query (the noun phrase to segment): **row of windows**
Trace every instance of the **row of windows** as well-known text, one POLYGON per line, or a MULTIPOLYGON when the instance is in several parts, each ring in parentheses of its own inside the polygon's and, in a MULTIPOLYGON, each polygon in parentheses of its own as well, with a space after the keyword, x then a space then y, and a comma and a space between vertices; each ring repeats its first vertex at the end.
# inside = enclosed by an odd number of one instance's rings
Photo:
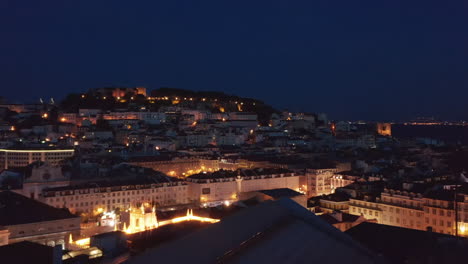
POLYGON ((386 202, 407 206, 407 205, 413 207, 420 207, 422 203, 421 202, 411 201, 407 202, 406 200, 398 199, 393 200, 393 198, 387 198, 383 197, 383 201, 386 202))
MULTIPOLYGON (((178 196, 186 196, 188 195, 184 192, 180 193, 176 192, 172 192, 168 194, 161 195, 161 197, 174 197, 174 198, 178 196)), ((71 196, 69 200, 71 201, 76 200, 80 200, 84 198, 88 198, 90 196, 88 195, 84 195, 80 196, 76 196, 78 197, 71 196)), ((58 198, 53 198, 47 199, 51 202, 53 202, 55 199, 55 202, 64 201, 66 200, 65 197, 60 197, 62 198, 56 197, 58 198)), ((122 196, 126 196, 124 194, 123 192, 122 196)), ((134 195, 134 192, 132 192, 132 195, 134 195)), ((120 194, 116 196, 119 197, 120 195, 120 194)), ((111 195, 114 197, 115 197, 115 195, 111 195)), ((153 196, 156 197, 160 197, 158 196, 153 196)), ((140 194, 144 194, 143 192, 140 194)), ((92 204, 92 200, 90 203, 92 204)), ((136 193, 139 194, 139 192, 136 193)), ((84 202, 87 203, 89 202, 84 202)), ((130 199, 129 197, 128 199, 130 199)), ((119 198, 118 200, 120 200, 119 198)))
MULTIPOLYGON (((447 227, 453 228, 451 227, 453 227, 453 225, 451 221, 446 221, 446 222, 442 220, 437 221, 436 219, 432 219, 432 225, 436 226, 438 222, 439 227, 440 226, 443 227, 445 222, 446 226, 447 227)), ((429 218, 427 216, 425 219, 426 224, 429 224, 430 222, 429 218)))
MULTIPOLYGON (((47 229, 49 232, 50 231, 54 230, 54 228, 55 227, 56 230, 63 230, 64 227, 62 226, 57 226, 51 227, 53 226, 49 226, 47 229)), ((46 229, 45 227, 40 227, 36 230, 31 231, 33 232, 29 232, 27 233, 31 233, 42 232, 46 230, 46 229)), ((18 234, 22 235, 26 233, 25 232, 24 230, 20 230, 19 229, 18 234)), ((76 225, 74 224, 69 224, 68 227, 71 228, 76 227, 76 225)))
MULTIPOLYGON (((123 198, 120 204, 120 202, 116 203, 110 203, 104 204, 106 203, 100 204, 96 203, 94 207, 95 210, 98 206, 104 209, 115 209, 116 207, 120 207, 123 203, 124 207, 129 207, 131 203, 129 199, 128 198, 126 202, 123 198)), ((78 205, 70 204, 69 209, 73 211, 80 211, 84 212, 89 213, 93 212, 93 208, 78 205)), ((155 201, 156 204, 163 205, 172 205, 178 203, 187 203, 188 201, 189 200, 185 199, 178 201, 171 199, 169 200, 159 201, 155 201)))
MULTIPOLYGON (((175 187, 171 186, 167 186, 169 187, 161 188, 156 188, 139 190, 127 191, 112 191, 112 196, 122 196, 139 194, 143 194, 163 192, 186 191, 188 187, 184 186, 175 187), (167 189, 167 188, 171 188, 172 189, 167 189)), ((92 195, 96 195, 99 197, 103 196, 105 197, 107 193, 94 192, 94 194, 77 195, 77 199, 82 198, 95 197, 92 195)), ((79 194, 85 193, 89 193, 93 190, 87 189, 85 190, 76 190, 75 192, 76 194, 81 193, 79 194)), ((64 195, 65 192, 60 192, 64 195)), ((59 195, 59 192, 55 194, 59 195)))
MULTIPOLYGON (((431 212, 433 215, 437 215, 437 211, 439 211, 439 214, 440 216, 444 216, 451 217, 452 213, 450 210, 446 210, 442 209, 437 210, 436 208, 432 208, 431 212)), ((425 206, 424 211, 427 213, 429 213, 430 209, 426 207, 425 206)))
POLYGON ((354 213, 363 213, 363 214, 377 217, 379 216, 379 212, 371 210, 359 208, 351 207, 351 212, 354 213))

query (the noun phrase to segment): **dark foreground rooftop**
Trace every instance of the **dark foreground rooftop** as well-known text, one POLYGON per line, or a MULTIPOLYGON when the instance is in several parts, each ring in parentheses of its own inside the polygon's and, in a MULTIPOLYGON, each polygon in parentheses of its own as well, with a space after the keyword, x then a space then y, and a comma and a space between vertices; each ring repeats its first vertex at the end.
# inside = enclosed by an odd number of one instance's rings
POLYGON ((298 196, 303 195, 303 194, 288 188, 276 188, 278 189, 261 190, 257 192, 259 192, 269 196, 275 199, 286 197, 290 198, 298 196))
POLYGON ((458 238, 453 236, 430 232, 397 227, 379 224, 364 222, 350 229, 345 232, 354 239, 375 252, 383 255, 393 263, 416 263, 421 264, 428 263, 465 263, 468 259, 468 240, 463 238, 458 238))
POLYGON ((27 241, 20 242, 3 246, 0 247, 0 263, 11 264, 28 264, 32 263, 37 264, 42 264, 61 263, 62 253, 62 249, 43 245, 27 241))
POLYGON ((50 221, 77 217, 69 212, 68 209, 59 209, 21 195, 10 191, 0 191, 0 226, 6 226, 24 224, 47 221, 50 221))

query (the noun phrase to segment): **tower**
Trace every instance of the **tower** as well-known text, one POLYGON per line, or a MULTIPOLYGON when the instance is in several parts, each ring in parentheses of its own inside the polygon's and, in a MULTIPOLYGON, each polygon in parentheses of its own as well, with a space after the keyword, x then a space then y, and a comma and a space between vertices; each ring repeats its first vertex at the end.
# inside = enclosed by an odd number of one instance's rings
POLYGON ((377 134, 381 135, 382 136, 391 136, 391 124, 389 123, 377 123, 377 134))

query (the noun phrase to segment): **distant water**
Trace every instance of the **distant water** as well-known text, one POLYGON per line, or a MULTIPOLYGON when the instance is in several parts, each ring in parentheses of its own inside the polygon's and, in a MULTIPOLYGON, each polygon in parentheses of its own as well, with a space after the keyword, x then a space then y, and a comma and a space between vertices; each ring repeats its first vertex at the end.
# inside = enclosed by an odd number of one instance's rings
POLYGON ((427 126, 425 125, 392 125, 392 136, 399 138, 405 138, 405 139, 422 137, 436 139, 445 141, 447 143, 455 143, 459 142, 463 144, 468 144, 468 126, 458 126, 436 125, 427 126))

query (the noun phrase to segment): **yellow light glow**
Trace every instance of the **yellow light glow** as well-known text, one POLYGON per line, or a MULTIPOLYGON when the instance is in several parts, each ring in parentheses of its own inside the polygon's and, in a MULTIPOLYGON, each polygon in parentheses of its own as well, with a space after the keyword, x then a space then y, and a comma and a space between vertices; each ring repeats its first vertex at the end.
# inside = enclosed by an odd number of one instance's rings
MULTIPOLYGON (((193 215, 193 210, 191 209, 187 209, 187 212, 185 216, 173 218, 168 220, 162 221, 157 222, 157 223, 149 228, 144 229, 147 230, 152 230, 158 228, 158 227, 170 224, 176 224, 181 222, 190 221, 198 221, 202 222, 215 223, 221 221, 218 219, 216 219, 204 217, 193 215)), ((124 226, 122 231, 128 234, 131 234, 143 231, 141 228, 130 226, 128 228, 124 222, 124 226)), ((154 207, 153 209, 153 214, 154 212, 154 207)))
POLYGON ((41 116, 44 118, 48 118, 48 113, 45 113, 41 116))
POLYGON ((66 122, 66 118, 64 117, 63 117, 59 120, 62 122, 66 122))
POLYGON ((90 238, 85 238, 78 240, 73 243, 75 244, 82 247, 87 246, 91 245, 90 244, 90 238))
POLYGON ((10 131, 15 131, 17 129, 13 126, 11 126, 10 129, 10 131))

